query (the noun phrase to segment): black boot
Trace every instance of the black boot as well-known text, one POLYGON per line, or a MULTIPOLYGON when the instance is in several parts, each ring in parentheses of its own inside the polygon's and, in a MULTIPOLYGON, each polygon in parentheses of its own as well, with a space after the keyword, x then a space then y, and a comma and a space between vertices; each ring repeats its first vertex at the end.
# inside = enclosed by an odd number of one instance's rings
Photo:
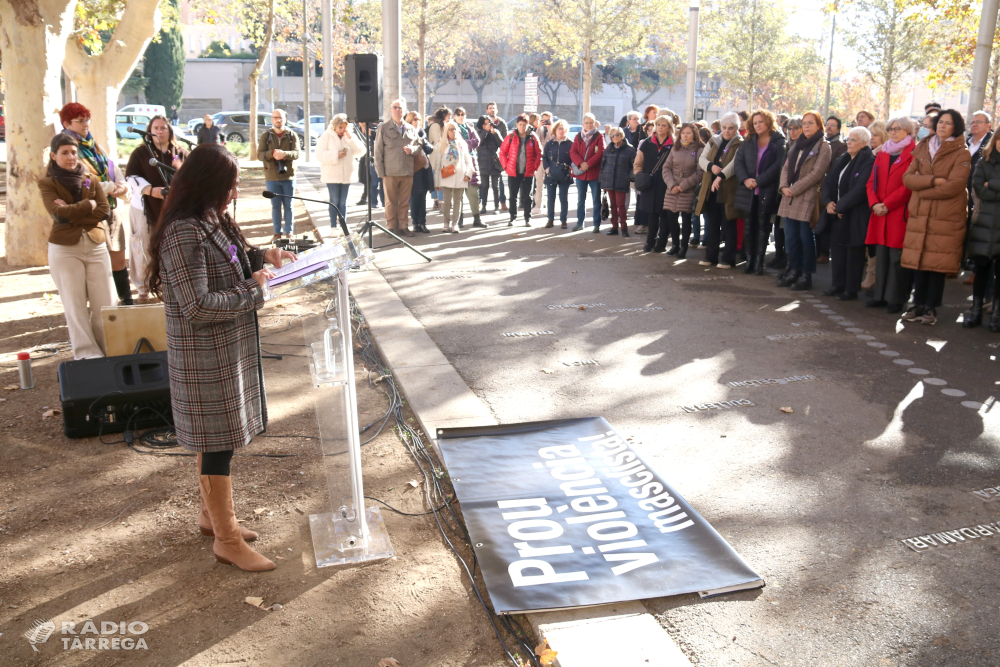
POLYGON ((771 228, 770 224, 762 225, 758 233, 757 242, 755 248, 754 274, 759 276, 763 275, 765 266, 765 259, 771 228))
POLYGON ((488 226, 482 222, 479 214, 475 214, 474 221, 472 225, 475 228, 485 228, 488 226))
POLYGON ((993 333, 1000 333, 1000 295, 994 295, 992 310, 989 322, 989 331, 993 333))
POLYGON ((962 328, 973 328, 981 325, 983 312, 984 298, 980 296, 980 298, 974 295, 972 306, 968 312, 963 315, 962 328))
POLYGON ((682 244, 679 250, 676 255, 676 259, 685 259, 687 251, 689 246, 686 242, 682 242, 682 244))
POLYGON ((748 253, 744 269, 744 273, 749 275, 755 272, 756 253, 748 253))
POLYGON ((802 274, 791 286, 791 290, 796 291, 806 291, 812 289, 812 285, 811 274, 802 274))
POLYGON ((786 288, 792 286, 800 278, 802 274, 799 270, 790 269, 780 276, 776 286, 786 288))
POLYGON ((785 252, 782 248, 778 248, 773 260, 767 264, 767 268, 772 268, 779 269, 787 267, 787 257, 785 252))
POLYGON ((121 305, 135 305, 131 293, 131 286, 129 280, 128 269, 120 269, 122 270, 113 271, 112 275, 118 297, 121 305))

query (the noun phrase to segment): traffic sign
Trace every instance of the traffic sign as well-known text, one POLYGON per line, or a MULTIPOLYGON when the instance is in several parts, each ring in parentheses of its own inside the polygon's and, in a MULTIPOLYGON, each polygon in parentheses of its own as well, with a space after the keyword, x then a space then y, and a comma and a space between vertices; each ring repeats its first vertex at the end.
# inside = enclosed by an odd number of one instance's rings
POLYGON ((264 96, 267 101, 273 103, 278 101, 278 93, 277 89, 273 88, 269 88, 265 90, 264 96))

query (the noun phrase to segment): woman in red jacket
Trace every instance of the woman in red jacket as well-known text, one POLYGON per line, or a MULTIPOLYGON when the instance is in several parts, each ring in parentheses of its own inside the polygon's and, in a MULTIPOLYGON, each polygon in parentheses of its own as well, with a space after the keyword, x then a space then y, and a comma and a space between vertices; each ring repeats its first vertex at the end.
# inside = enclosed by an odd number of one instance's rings
POLYGON ((898 117, 890 120, 887 125, 889 140, 884 143, 876 156, 875 162, 867 187, 869 203, 872 209, 866 240, 867 244, 875 246, 876 283, 874 289, 874 298, 865 305, 870 308, 885 307, 888 313, 901 313, 910 291, 910 281, 909 270, 902 268, 900 263, 908 216, 908 205, 912 192, 903 185, 903 176, 912 161, 912 154, 915 144, 912 136, 914 123, 908 117, 898 117))
POLYGON ((586 211, 587 192, 590 188, 593 208, 593 230, 596 234, 599 230, 601 210, 600 197, 600 173, 605 144, 605 139, 598 128, 594 114, 588 113, 583 116, 583 129, 574 139, 570 152, 571 161, 578 191, 578 221, 573 231, 582 230, 586 211))
POLYGON ((516 131, 508 134, 501 145, 498 155, 500 161, 508 177, 510 205, 510 218, 508 226, 512 226, 517 216, 518 195, 520 191, 520 201, 524 214, 525 226, 530 228, 530 221, 532 205, 531 194, 531 187, 535 173, 541 162, 541 148, 538 140, 529 126, 527 116, 521 113, 516 120, 516 131))

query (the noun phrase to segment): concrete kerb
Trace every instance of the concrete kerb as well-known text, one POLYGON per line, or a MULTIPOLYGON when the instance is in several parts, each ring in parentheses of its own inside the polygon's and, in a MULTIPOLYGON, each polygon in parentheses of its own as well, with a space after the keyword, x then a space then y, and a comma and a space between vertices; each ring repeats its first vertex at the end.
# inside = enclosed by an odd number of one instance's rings
MULTIPOLYGON (((366 320, 375 344, 386 363, 393 372, 397 383, 426 435, 434 441, 438 428, 498 424, 492 413, 471 390, 377 269, 350 275, 350 290, 366 320)), ((638 601, 580 609, 526 614, 536 634, 557 652, 557 667, 605 667, 609 665, 655 667, 690 667, 690 662, 656 620, 638 601)), ((340 233, 330 228, 327 206, 305 203, 314 226, 325 236, 340 233)), ((318 179, 318 173, 301 173, 297 188, 306 197, 319 195, 312 179, 318 179)))

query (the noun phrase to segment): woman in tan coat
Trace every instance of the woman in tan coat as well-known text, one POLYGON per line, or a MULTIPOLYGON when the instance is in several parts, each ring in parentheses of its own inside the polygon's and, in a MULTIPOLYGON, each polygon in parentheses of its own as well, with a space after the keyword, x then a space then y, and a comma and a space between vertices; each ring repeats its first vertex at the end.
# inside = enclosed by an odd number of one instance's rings
POLYGON ((666 213, 673 247, 667 253, 684 259, 688 248, 691 229, 692 207, 696 189, 701 183, 704 174, 698 162, 703 147, 698 132, 698 127, 690 123, 686 123, 681 127, 677 142, 666 160, 662 169, 662 176, 667 188, 662 207, 666 213), (683 230, 678 221, 678 214, 683 222, 683 230))
POLYGON ((822 131, 824 124, 818 112, 810 111, 804 114, 801 121, 802 133, 798 138, 790 142, 786 160, 780 176, 780 191, 783 196, 778 212, 783 221, 789 263, 787 271, 779 278, 778 286, 800 291, 812 289, 811 275, 816 271, 816 252, 815 239, 812 230, 819 218, 820 187, 832 160, 831 148, 822 131))
POLYGON ((735 207, 735 196, 737 183, 734 160, 742 142, 738 132, 740 120, 737 114, 729 112, 720 119, 721 132, 708 142, 699 159, 699 165, 704 173, 695 215, 706 215, 705 244, 706 248, 705 259, 699 262, 700 266, 716 266, 721 269, 729 269, 735 265, 737 238, 736 220, 740 213, 735 207), (720 262, 719 253, 720 241, 725 238, 725 251, 720 262))
POLYGON ((966 230, 967 208, 967 185, 972 158, 962 139, 965 125, 960 112, 950 109, 941 112, 934 120, 934 132, 914 148, 912 161, 903 177, 903 184, 913 192, 909 202, 909 213, 901 260, 902 267, 914 270, 913 305, 901 319, 931 325, 936 323, 936 308, 941 305, 946 275, 959 272, 966 230))
POLYGON ((48 240, 48 265, 62 301, 74 359, 98 358, 106 355, 101 307, 115 305, 115 289, 112 278, 112 266, 107 244, 107 219, 110 209, 104 189, 99 178, 88 170, 79 157, 77 140, 69 134, 59 133, 51 142, 51 156, 46 177, 39 180, 39 189, 46 209, 54 221, 48 240))

